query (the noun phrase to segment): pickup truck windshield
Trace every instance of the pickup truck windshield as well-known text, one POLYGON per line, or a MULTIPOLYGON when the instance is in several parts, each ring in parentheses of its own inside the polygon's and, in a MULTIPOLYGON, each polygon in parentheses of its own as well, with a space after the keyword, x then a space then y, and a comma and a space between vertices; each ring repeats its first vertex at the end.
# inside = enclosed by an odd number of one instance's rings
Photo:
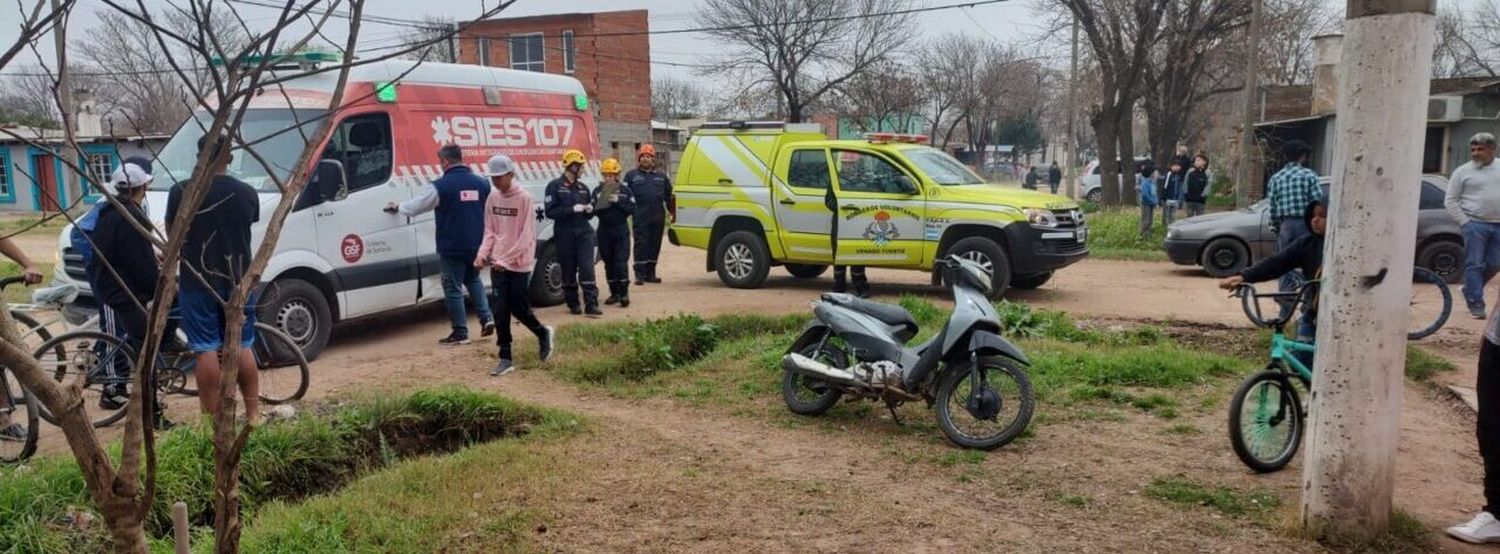
POLYGON ((938 150, 930 148, 907 149, 902 153, 932 180, 943 186, 984 184, 984 180, 970 170, 961 163, 947 154, 938 150))
MULTIPOLYGON (((248 109, 241 128, 241 134, 264 163, 240 148, 235 148, 227 173, 247 183, 260 192, 277 192, 276 184, 271 175, 283 180, 290 176, 294 164, 306 143, 302 133, 311 134, 317 130, 323 110, 295 110, 279 108, 275 109, 248 109)), ((150 190, 168 190, 179 181, 190 179, 198 153, 197 142, 212 121, 212 115, 201 111, 195 113, 173 136, 158 156, 153 173, 155 178, 150 186, 150 190)))

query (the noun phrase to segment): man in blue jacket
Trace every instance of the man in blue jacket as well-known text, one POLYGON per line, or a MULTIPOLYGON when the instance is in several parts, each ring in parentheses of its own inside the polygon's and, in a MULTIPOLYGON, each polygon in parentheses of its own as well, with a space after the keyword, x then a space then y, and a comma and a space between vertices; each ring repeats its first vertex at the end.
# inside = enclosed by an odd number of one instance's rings
POLYGON ((483 336, 488 337, 495 332, 494 320, 479 271, 472 263, 478 253, 484 230, 484 207, 491 188, 486 179, 477 175, 464 163, 461 148, 449 143, 439 149, 438 156, 444 168, 444 175, 430 184, 422 194, 399 205, 391 203, 385 211, 411 217, 435 210, 437 249, 440 257, 445 306, 452 324, 452 333, 438 342, 445 346, 470 344, 463 292, 466 287, 479 316, 483 336))

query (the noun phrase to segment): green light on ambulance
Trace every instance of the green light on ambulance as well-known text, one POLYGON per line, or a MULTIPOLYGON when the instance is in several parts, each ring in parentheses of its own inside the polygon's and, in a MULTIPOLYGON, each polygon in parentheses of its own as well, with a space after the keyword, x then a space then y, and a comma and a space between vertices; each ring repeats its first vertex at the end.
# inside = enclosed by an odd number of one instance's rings
POLYGON ((377 101, 381 103, 395 103, 398 97, 397 88, 397 84, 389 82, 377 82, 375 85, 376 94, 375 95, 377 101))
POLYGON ((575 109, 579 111, 586 111, 589 107, 589 101, 586 95, 580 94, 575 96, 575 109))

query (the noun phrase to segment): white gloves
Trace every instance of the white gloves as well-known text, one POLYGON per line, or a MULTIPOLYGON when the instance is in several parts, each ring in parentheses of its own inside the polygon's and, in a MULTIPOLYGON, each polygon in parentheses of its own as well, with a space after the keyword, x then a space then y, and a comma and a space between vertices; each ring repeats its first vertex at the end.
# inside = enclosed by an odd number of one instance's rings
POLYGON ((575 204, 572 210, 576 213, 584 213, 589 206, 582 204, 575 204))

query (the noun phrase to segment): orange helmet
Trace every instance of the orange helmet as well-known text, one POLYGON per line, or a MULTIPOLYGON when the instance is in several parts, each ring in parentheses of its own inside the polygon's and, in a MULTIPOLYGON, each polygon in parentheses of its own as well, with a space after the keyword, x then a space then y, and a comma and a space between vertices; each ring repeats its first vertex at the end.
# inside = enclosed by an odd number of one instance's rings
POLYGON ((600 172, 606 174, 619 174, 621 171, 621 165, 615 158, 609 158, 602 161, 600 172))
POLYGON ((653 157, 657 155, 654 146, 651 144, 643 144, 638 151, 638 158, 649 155, 653 157))

